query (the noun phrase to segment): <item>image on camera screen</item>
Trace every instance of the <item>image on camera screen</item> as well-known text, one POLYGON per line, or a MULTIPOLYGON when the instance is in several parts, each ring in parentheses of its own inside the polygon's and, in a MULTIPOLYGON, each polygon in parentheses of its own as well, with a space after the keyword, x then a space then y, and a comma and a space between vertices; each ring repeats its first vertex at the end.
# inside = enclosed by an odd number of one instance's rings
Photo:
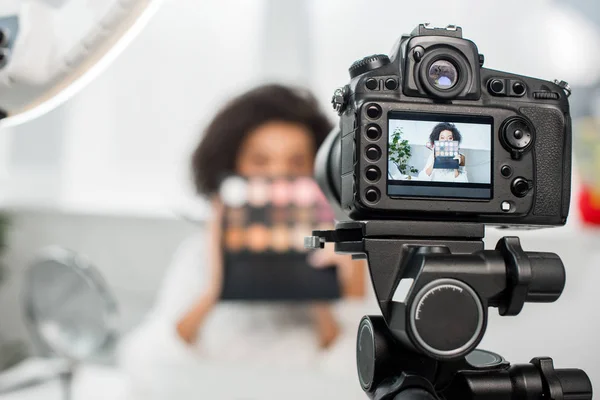
POLYGON ((491 117, 479 116, 440 115, 397 112, 390 112, 388 123, 388 166, 387 183, 388 197, 403 197, 407 196, 488 199, 492 198, 492 173, 491 169, 492 159, 492 131, 493 121, 491 117))

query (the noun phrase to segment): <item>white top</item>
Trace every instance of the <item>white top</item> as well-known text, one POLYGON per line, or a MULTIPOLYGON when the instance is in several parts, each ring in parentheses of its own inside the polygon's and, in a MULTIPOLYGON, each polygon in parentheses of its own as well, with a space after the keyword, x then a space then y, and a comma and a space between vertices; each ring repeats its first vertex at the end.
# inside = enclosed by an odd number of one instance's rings
POLYGON ((427 175, 426 170, 431 167, 434 163, 434 156, 433 151, 429 156, 425 166, 423 170, 419 174, 418 179, 423 180, 441 182, 461 182, 468 183, 466 167, 460 165, 458 169, 459 173, 455 178, 455 169, 442 169, 436 168, 432 169, 431 175, 427 175))
POLYGON ((167 271, 154 308, 140 326, 121 341, 119 352, 120 364, 128 374, 133 385, 148 392, 152 386, 160 392, 171 390, 167 381, 159 378, 175 366, 204 364, 208 361, 215 365, 230 364, 240 368, 245 365, 249 368, 270 368, 278 371, 292 369, 313 372, 352 380, 356 380, 355 345, 356 334, 360 318, 366 314, 380 313, 373 296, 372 301, 340 301, 333 305, 334 313, 340 325, 342 332, 330 349, 322 350, 318 344, 318 336, 306 306, 266 304, 218 303, 210 313, 200 331, 200 336, 195 347, 187 346, 176 333, 177 322, 196 302, 205 288, 207 280, 205 267, 209 256, 205 250, 204 238, 200 235, 189 238, 178 249, 167 271))

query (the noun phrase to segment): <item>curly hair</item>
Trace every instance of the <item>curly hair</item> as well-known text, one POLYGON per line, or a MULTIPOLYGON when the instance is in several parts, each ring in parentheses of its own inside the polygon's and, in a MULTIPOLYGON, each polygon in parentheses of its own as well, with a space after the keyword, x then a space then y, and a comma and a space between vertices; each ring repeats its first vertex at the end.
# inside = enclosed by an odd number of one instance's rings
POLYGON ((441 122, 436 125, 433 129, 429 137, 429 141, 433 146, 433 143, 439 139, 441 132, 447 130, 452 132, 453 136, 453 140, 458 141, 460 144, 462 137, 459 131, 453 123, 447 122, 441 122))
POLYGON ((326 115, 321 111, 315 98, 308 90, 276 84, 269 84, 257 87, 234 98, 219 111, 205 130, 201 141, 193 153, 191 162, 194 182, 198 194, 209 196, 217 192, 221 179, 226 175, 234 172, 236 160, 241 146, 248 133, 268 122, 275 121, 295 123, 305 126, 312 134, 316 149, 320 146, 331 130, 332 126, 326 115))

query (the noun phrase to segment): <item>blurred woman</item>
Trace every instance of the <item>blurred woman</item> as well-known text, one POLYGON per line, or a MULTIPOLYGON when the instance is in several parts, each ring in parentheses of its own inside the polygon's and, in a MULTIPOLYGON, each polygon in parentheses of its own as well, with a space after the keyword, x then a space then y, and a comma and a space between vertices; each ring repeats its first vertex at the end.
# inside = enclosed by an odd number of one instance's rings
MULTIPOLYGON (((156 384, 149 372, 144 373, 137 367, 160 363, 176 363, 180 360, 201 355, 198 359, 241 362, 253 367, 264 366, 283 368, 303 366, 313 368, 318 367, 324 350, 333 348, 343 342, 344 355, 337 372, 355 374, 354 357, 354 335, 362 310, 348 317, 348 321, 336 316, 330 304, 303 305, 223 303, 219 299, 223 285, 222 224, 223 202, 219 195, 221 179, 232 174, 248 177, 287 177, 312 176, 316 151, 332 127, 312 95, 303 90, 278 85, 267 85, 253 89, 232 100, 217 114, 207 128, 191 159, 197 193, 210 199, 212 206, 212 218, 205 236, 191 239, 182 245, 167 273, 157 304, 147 323, 122 343, 121 359, 140 386, 156 384)), ((347 256, 337 255, 330 248, 313 253, 308 259, 314 268, 336 265, 341 276, 345 293, 362 296, 364 267, 347 256)))

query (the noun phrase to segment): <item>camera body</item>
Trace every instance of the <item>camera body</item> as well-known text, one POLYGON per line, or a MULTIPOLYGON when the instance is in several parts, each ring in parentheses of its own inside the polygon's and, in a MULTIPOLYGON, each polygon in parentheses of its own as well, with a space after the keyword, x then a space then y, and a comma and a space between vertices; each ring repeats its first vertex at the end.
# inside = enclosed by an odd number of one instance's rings
POLYGON ((335 92, 332 102, 341 117, 338 130, 321 150, 317 160, 317 175, 326 174, 335 193, 331 193, 352 219, 380 219, 473 222, 505 226, 544 226, 565 224, 569 209, 571 178, 571 123, 568 100, 570 90, 565 82, 553 82, 482 68, 484 59, 473 42, 463 38, 460 27, 434 28, 421 24, 409 35, 402 36, 389 56, 374 55, 355 62, 350 68, 351 83, 335 92))

